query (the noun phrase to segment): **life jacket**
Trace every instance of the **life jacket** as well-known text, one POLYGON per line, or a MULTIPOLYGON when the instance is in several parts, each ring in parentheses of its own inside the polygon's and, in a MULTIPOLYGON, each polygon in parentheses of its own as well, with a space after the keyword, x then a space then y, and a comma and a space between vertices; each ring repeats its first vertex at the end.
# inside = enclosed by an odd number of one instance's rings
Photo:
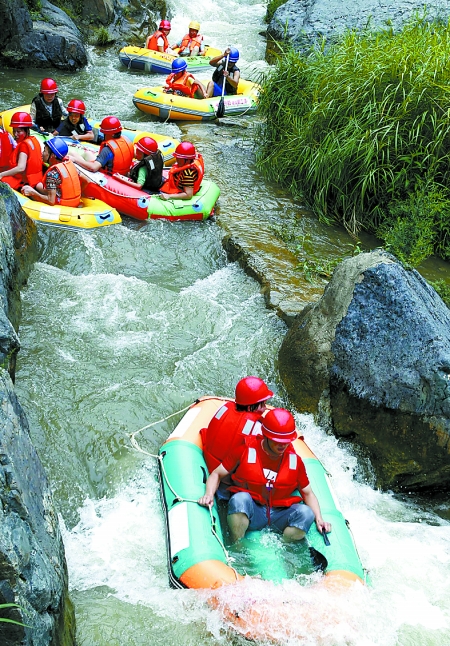
POLYGON ((13 176, 4 177, 3 180, 16 190, 21 187, 27 184, 34 188, 38 183, 42 181, 43 174, 42 169, 43 165, 41 148, 38 140, 33 136, 28 136, 18 144, 11 154, 9 168, 17 166, 19 155, 23 151, 27 156, 27 163, 24 173, 18 173, 13 176))
POLYGON ((162 182, 162 173, 164 165, 164 160, 161 151, 156 152, 148 155, 134 165, 131 169, 129 173, 130 178, 135 182, 137 182, 139 171, 142 167, 146 166, 147 173, 144 185, 142 187, 144 190, 153 191, 160 189, 162 182))
POLYGON ((194 76, 185 70, 182 75, 174 81, 175 74, 173 73, 168 76, 166 80, 166 84, 168 85, 171 90, 180 92, 184 95, 188 96, 192 98, 194 95, 198 87, 198 83, 194 83, 194 76), (190 79, 192 79, 190 83, 189 82, 190 79))
POLYGON ((230 492, 248 492, 256 502, 270 507, 287 507, 302 500, 301 495, 293 495, 298 486, 297 475, 298 462, 301 458, 297 455, 291 444, 282 456, 275 482, 269 481, 265 476, 262 465, 260 455, 263 450, 261 446, 261 438, 251 437, 246 440, 246 445, 237 468, 231 475, 233 484, 230 488, 230 492))
POLYGON ((86 127, 85 119, 82 115, 80 120, 75 125, 70 122, 68 117, 63 120, 58 130, 59 136, 71 137, 74 131, 79 135, 83 135, 89 132, 86 127))
MULTIPOLYGON (((237 94, 237 87, 232 86, 228 81, 226 77, 223 76, 223 72, 225 68, 225 63, 222 61, 217 68, 213 71, 212 80, 222 88, 223 80, 225 77, 225 89, 224 93, 228 95, 233 95, 237 94)), ((231 68, 227 67, 229 74, 233 76, 235 72, 240 70, 234 63, 231 68)))
POLYGON ((44 100, 41 93, 33 98, 32 102, 35 103, 36 109, 35 123, 39 126, 52 133, 60 124, 63 115, 60 103, 56 94, 51 106, 51 115, 45 106, 47 105, 44 100))
POLYGON ((169 174, 167 179, 160 190, 166 193, 174 194, 182 192, 177 184, 177 176, 185 170, 191 168, 196 168, 198 172, 198 175, 193 187, 193 193, 194 195, 199 191, 204 174, 204 165, 202 156, 199 153, 193 163, 181 167, 180 168, 176 162, 169 170, 169 174))
POLYGON ((61 197, 57 199, 57 203, 63 206, 76 207, 79 205, 81 196, 81 186, 78 173, 72 161, 67 158, 63 161, 55 164, 48 169, 45 174, 43 180, 43 184, 45 188, 46 177, 48 172, 56 168, 61 176, 61 182, 59 189, 61 193, 61 197))
POLYGON ((183 38, 181 42, 179 50, 183 52, 188 46, 191 53, 195 47, 198 47, 200 51, 201 44, 203 40, 203 36, 198 33, 195 38, 191 38, 188 32, 183 38))
POLYGON ((159 51, 157 42, 160 37, 162 37, 164 41, 164 46, 163 48, 165 52, 169 47, 169 42, 164 32, 157 30, 154 34, 147 39, 146 46, 147 49, 155 51, 159 51))
POLYGON ((104 142, 100 146, 100 151, 106 146, 113 152, 114 156, 112 169, 107 171, 108 173, 112 174, 114 173, 127 174, 131 166, 134 155, 134 145, 125 137, 122 136, 116 139, 110 139, 104 142))
POLYGON ((203 453, 210 474, 221 463, 229 451, 233 450, 239 445, 245 443, 245 438, 251 435, 261 435, 261 424, 259 420, 261 416, 260 412, 237 411, 234 402, 228 402, 221 406, 210 422, 207 428, 202 428, 200 432, 203 444, 203 453))
POLYGON ((9 133, 0 128, 0 169, 5 170, 11 167, 10 164, 11 155, 14 149, 10 137, 9 133))

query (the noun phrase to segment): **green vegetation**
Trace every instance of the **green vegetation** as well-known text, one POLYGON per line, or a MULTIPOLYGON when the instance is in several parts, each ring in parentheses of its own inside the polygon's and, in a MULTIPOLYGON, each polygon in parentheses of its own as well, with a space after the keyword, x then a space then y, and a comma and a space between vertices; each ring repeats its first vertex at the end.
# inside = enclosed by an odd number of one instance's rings
POLYGON ((389 28, 382 32, 350 32, 328 48, 324 42, 305 55, 290 50, 279 58, 274 68, 263 77, 259 109, 264 119, 257 133, 257 164, 267 176, 288 188, 325 222, 339 222, 355 237, 361 229, 374 233, 384 241, 387 248, 406 264, 415 266, 432 253, 450 260, 450 56, 450 29, 448 24, 428 23, 425 16, 416 17, 397 34, 389 28))
POLYGON ((286 0, 269 0, 268 4, 267 5, 267 9, 265 18, 265 22, 269 24, 272 19, 274 14, 278 7, 286 3, 286 0))
POLYGON ((102 26, 94 32, 94 43, 98 46, 106 46, 115 41, 110 35, 108 29, 102 26))
POLYGON ((42 6, 41 4, 41 0, 25 0, 25 2, 30 12, 33 12, 38 14, 41 10, 42 6))
MULTIPOLYGON (((8 618, 2 617, 0 617, 0 622, 13 624, 25 627, 29 627, 27 625, 17 621, 8 618)), ((15 608, 21 609, 22 608, 18 605, 14 603, 7 603, 3 604, 0 604, 0 609, 15 608)))

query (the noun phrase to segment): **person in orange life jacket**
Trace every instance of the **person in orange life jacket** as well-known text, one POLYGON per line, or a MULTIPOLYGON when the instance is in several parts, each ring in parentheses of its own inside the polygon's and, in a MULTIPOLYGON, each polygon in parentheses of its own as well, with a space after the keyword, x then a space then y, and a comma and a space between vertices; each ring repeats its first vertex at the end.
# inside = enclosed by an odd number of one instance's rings
POLYGON ((291 443, 297 436, 294 419, 288 410, 276 408, 269 411, 262 421, 262 437, 251 437, 246 440, 244 448, 240 447, 229 453, 221 464, 209 476, 206 483, 206 493, 197 502, 203 506, 211 506, 221 478, 231 473, 232 485, 230 489, 233 493, 228 504, 228 523, 233 541, 238 540, 244 536, 247 530, 260 530, 267 526, 281 532, 286 542, 295 542, 303 539, 314 521, 320 534, 331 532, 331 525, 322 518, 319 503, 310 485, 303 461, 296 453, 291 443))
POLYGON ((166 52, 167 53, 172 54, 174 53, 169 44, 168 37, 171 30, 171 25, 170 21, 166 20, 161 20, 158 30, 151 35, 147 38, 145 46, 146 48, 154 51, 158 51, 162 53, 166 52))
POLYGON ((28 186, 24 186, 20 191, 26 196, 36 201, 45 203, 51 205, 57 205, 77 207, 79 205, 81 197, 81 185, 77 171, 73 163, 67 158, 68 148, 67 144, 63 139, 54 138, 44 142, 44 149, 42 155, 43 162, 50 165, 44 176, 42 181, 37 184, 35 188, 28 186))
POLYGON ((82 157, 75 151, 70 151, 70 157, 74 161, 81 167, 94 172, 100 170, 110 174, 118 173, 125 175, 130 169, 134 155, 134 147, 130 140, 122 135, 122 125, 118 118, 113 116, 107 116, 102 121, 100 125, 100 131, 104 134, 105 139, 100 146, 100 151, 97 156, 87 160, 82 157))
POLYGON ((157 142, 152 137, 144 136, 135 145, 137 163, 132 166, 127 177, 116 172, 113 176, 132 187, 137 188, 149 193, 158 192, 163 182, 163 173, 164 161, 162 153, 158 148, 157 142))
POLYGON ((206 98, 206 90, 202 83, 187 71, 187 64, 185 60, 181 58, 177 58, 172 63, 172 72, 166 79, 166 84, 162 90, 167 93, 172 93, 183 96, 187 96, 193 98, 206 98))
POLYGON ((30 115, 38 131, 45 132, 54 132, 60 124, 63 116, 66 117, 68 113, 61 99, 57 97, 58 87, 55 81, 50 78, 46 78, 41 81, 39 94, 33 98, 30 107, 30 115))
MULTIPOLYGON (((200 432, 202 438, 204 458, 210 473, 221 464, 226 455, 238 446, 243 445, 247 437, 261 434, 261 416, 266 410, 266 403, 273 395, 263 380, 253 376, 247 376, 238 382, 235 389, 235 400, 224 403, 218 410, 206 428, 202 428, 200 432)), ((217 494, 219 499, 227 499, 231 496, 227 487, 231 485, 230 477, 221 480, 217 494)))
POLYGON ((203 36, 199 33, 200 25, 197 21, 191 21, 188 26, 189 32, 179 42, 172 46, 172 49, 179 49, 179 56, 192 56, 205 55, 205 48, 203 42, 203 36))
POLYGON ((12 135, 0 127, 0 172, 10 169, 10 161, 13 150, 16 148, 17 144, 12 135))
POLYGON ((168 178, 161 187, 160 196, 164 200, 175 199, 190 199, 197 193, 200 188, 204 172, 203 158, 196 150, 192 143, 188 142, 182 142, 176 148, 174 154, 176 162, 169 170, 168 178))
POLYGON ((83 101, 76 99, 72 99, 69 103, 67 107, 68 114, 67 118, 62 121, 58 127, 53 133, 56 136, 70 137, 76 141, 95 141, 95 135, 92 127, 84 115, 87 110, 83 101))
POLYGON ((208 63, 216 69, 213 74, 212 79, 208 84, 206 92, 207 98, 219 96, 223 93, 226 95, 233 95, 237 94, 240 76, 240 71, 236 64, 239 59, 239 51, 235 48, 227 48, 222 55, 212 58, 208 63), (225 83, 224 92, 223 89, 223 83, 225 83), (226 62, 228 56, 228 64, 226 62))
POLYGON ((30 135, 30 130, 33 125, 31 116, 26 112, 17 112, 12 115, 10 125, 13 129, 13 136, 17 144, 12 152, 8 168, 0 173, 0 179, 16 190, 27 184, 33 187, 42 180, 42 153, 40 143, 34 136, 30 135))

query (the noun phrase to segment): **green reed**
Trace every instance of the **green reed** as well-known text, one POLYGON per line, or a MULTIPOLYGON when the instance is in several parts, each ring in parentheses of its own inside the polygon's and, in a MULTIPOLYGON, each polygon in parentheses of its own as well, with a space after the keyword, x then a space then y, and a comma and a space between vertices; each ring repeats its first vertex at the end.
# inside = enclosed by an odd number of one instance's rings
POLYGON ((450 164, 450 28, 449 24, 427 22, 426 16, 417 16, 396 34, 390 29, 375 33, 369 31, 349 32, 329 48, 324 41, 306 55, 290 50, 279 58, 274 68, 263 76, 259 110, 264 119, 257 133, 257 164, 268 177, 289 188, 295 197, 301 197, 323 222, 340 222, 352 235, 363 229, 379 235, 390 250, 406 262, 415 265, 432 252, 450 259, 450 164))

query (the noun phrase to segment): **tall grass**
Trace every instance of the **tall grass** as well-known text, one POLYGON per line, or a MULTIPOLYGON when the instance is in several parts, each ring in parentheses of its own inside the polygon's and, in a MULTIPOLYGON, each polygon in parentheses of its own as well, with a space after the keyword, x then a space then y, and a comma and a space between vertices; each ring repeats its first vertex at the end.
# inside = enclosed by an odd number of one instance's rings
POLYGON ((329 223, 339 221, 352 235, 363 229, 380 235, 390 250, 406 262, 415 265, 432 252, 450 258, 450 59, 450 24, 428 23, 425 15, 416 17, 396 34, 390 29, 380 32, 349 32, 328 49, 323 44, 305 55, 291 51, 285 53, 270 72, 263 76, 259 110, 264 119, 257 135, 257 164, 270 178, 289 188, 296 197, 302 197, 321 220, 329 223))

